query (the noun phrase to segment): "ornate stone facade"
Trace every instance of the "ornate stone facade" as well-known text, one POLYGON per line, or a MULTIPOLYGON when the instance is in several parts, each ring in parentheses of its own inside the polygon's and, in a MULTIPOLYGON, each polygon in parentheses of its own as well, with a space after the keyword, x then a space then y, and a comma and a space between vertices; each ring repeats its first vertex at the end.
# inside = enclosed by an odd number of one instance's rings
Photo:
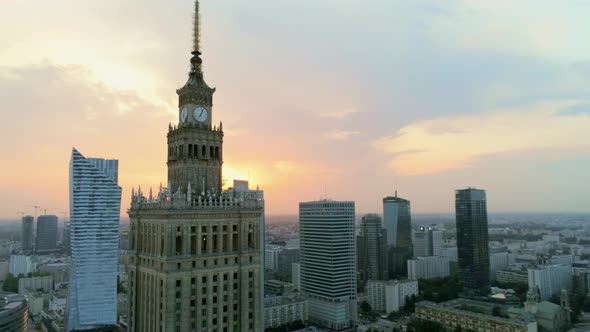
POLYGON ((129 233, 129 290, 128 294, 129 312, 129 332, 169 332, 192 331, 257 332, 263 330, 263 267, 264 202, 262 190, 250 190, 243 184, 222 192, 223 136, 222 125, 213 126, 211 116, 214 89, 208 86, 203 78, 199 48, 198 1, 196 1, 195 42, 188 82, 177 93, 179 97, 179 124, 169 126, 168 139, 168 188, 161 188, 156 195, 133 191, 129 214, 131 223, 129 233))

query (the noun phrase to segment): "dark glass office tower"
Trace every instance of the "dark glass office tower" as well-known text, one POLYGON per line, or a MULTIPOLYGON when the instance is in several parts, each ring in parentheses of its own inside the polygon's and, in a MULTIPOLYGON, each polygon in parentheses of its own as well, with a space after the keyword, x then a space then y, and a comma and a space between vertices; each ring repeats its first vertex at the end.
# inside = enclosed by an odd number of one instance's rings
POLYGON ((387 280, 388 276, 387 261, 387 244, 386 231, 382 226, 382 218, 375 214, 368 214, 362 217, 360 228, 360 234, 357 238, 357 265, 359 274, 360 288, 364 290, 366 285, 369 280, 387 280))
POLYGON ((395 197, 385 197, 383 200, 383 226, 386 230, 387 248, 387 253, 388 279, 395 279, 407 277, 407 260, 411 259, 413 255, 411 216, 411 212, 410 201, 402 198, 397 197, 397 191, 395 197))
POLYGON ((45 215, 37 217, 37 225, 36 248, 36 252, 39 253, 49 252, 53 251, 57 249, 58 217, 54 215, 45 215))
POLYGON ((459 278, 463 291, 467 295, 485 295, 489 294, 490 288, 490 267, 488 243, 488 227, 486 197, 485 191, 471 188, 456 191, 456 217, 457 239, 459 271, 459 278))

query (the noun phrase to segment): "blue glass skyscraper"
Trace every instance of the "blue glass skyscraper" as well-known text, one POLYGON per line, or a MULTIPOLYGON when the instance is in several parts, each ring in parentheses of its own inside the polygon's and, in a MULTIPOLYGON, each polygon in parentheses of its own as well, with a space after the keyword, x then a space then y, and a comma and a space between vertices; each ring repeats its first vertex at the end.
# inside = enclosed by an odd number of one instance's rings
POLYGON ((117 298, 118 246, 121 194, 121 189, 118 185, 118 161, 101 159, 86 158, 75 149, 73 149, 70 167, 70 212, 71 216, 70 233, 72 264, 69 287, 66 327, 67 331, 84 330, 117 325, 117 298))

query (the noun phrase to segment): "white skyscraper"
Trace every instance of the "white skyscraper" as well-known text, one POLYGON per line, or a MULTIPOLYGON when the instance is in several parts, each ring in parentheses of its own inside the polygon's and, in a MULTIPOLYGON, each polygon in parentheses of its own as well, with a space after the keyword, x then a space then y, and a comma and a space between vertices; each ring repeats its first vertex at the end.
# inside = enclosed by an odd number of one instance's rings
POLYGON ((568 292, 572 292, 573 282, 572 267, 568 265, 546 265, 544 266, 540 266, 528 269, 528 284, 529 290, 538 287, 540 292, 541 300, 549 300, 552 295, 559 294, 565 288, 568 292))
POLYGON ((278 263, 279 259, 278 258, 279 254, 283 251, 283 247, 276 245, 267 245, 265 248, 265 252, 264 256, 265 262, 265 269, 275 271, 275 273, 278 269, 278 263))
POLYGON ((117 324, 117 283, 118 245, 121 193, 121 189, 118 185, 118 160, 111 160, 86 158, 75 149, 73 149, 70 167, 70 195, 72 267, 69 286, 66 327, 67 331, 84 330, 113 325, 117 324))
POLYGON ((354 202, 323 201, 300 203, 300 236, 301 250, 300 254, 301 274, 301 292, 309 297, 309 317, 312 322, 332 330, 343 330, 351 327, 357 319, 356 282, 356 264, 355 207, 354 202))
POLYGON ((412 237, 413 251, 413 257, 440 256, 442 252, 443 236, 443 232, 442 228, 438 225, 431 225, 427 226, 423 225, 418 228, 419 229, 413 231, 412 237))

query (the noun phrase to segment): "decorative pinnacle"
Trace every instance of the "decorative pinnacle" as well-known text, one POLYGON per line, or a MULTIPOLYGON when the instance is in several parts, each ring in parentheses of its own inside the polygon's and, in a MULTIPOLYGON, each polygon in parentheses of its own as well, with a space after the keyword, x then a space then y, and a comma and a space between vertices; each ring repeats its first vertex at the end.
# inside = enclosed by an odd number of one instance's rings
POLYGON ((193 39, 193 52, 198 53, 200 53, 200 15, 199 4, 199 0, 195 0, 195 14, 194 18, 193 39))

